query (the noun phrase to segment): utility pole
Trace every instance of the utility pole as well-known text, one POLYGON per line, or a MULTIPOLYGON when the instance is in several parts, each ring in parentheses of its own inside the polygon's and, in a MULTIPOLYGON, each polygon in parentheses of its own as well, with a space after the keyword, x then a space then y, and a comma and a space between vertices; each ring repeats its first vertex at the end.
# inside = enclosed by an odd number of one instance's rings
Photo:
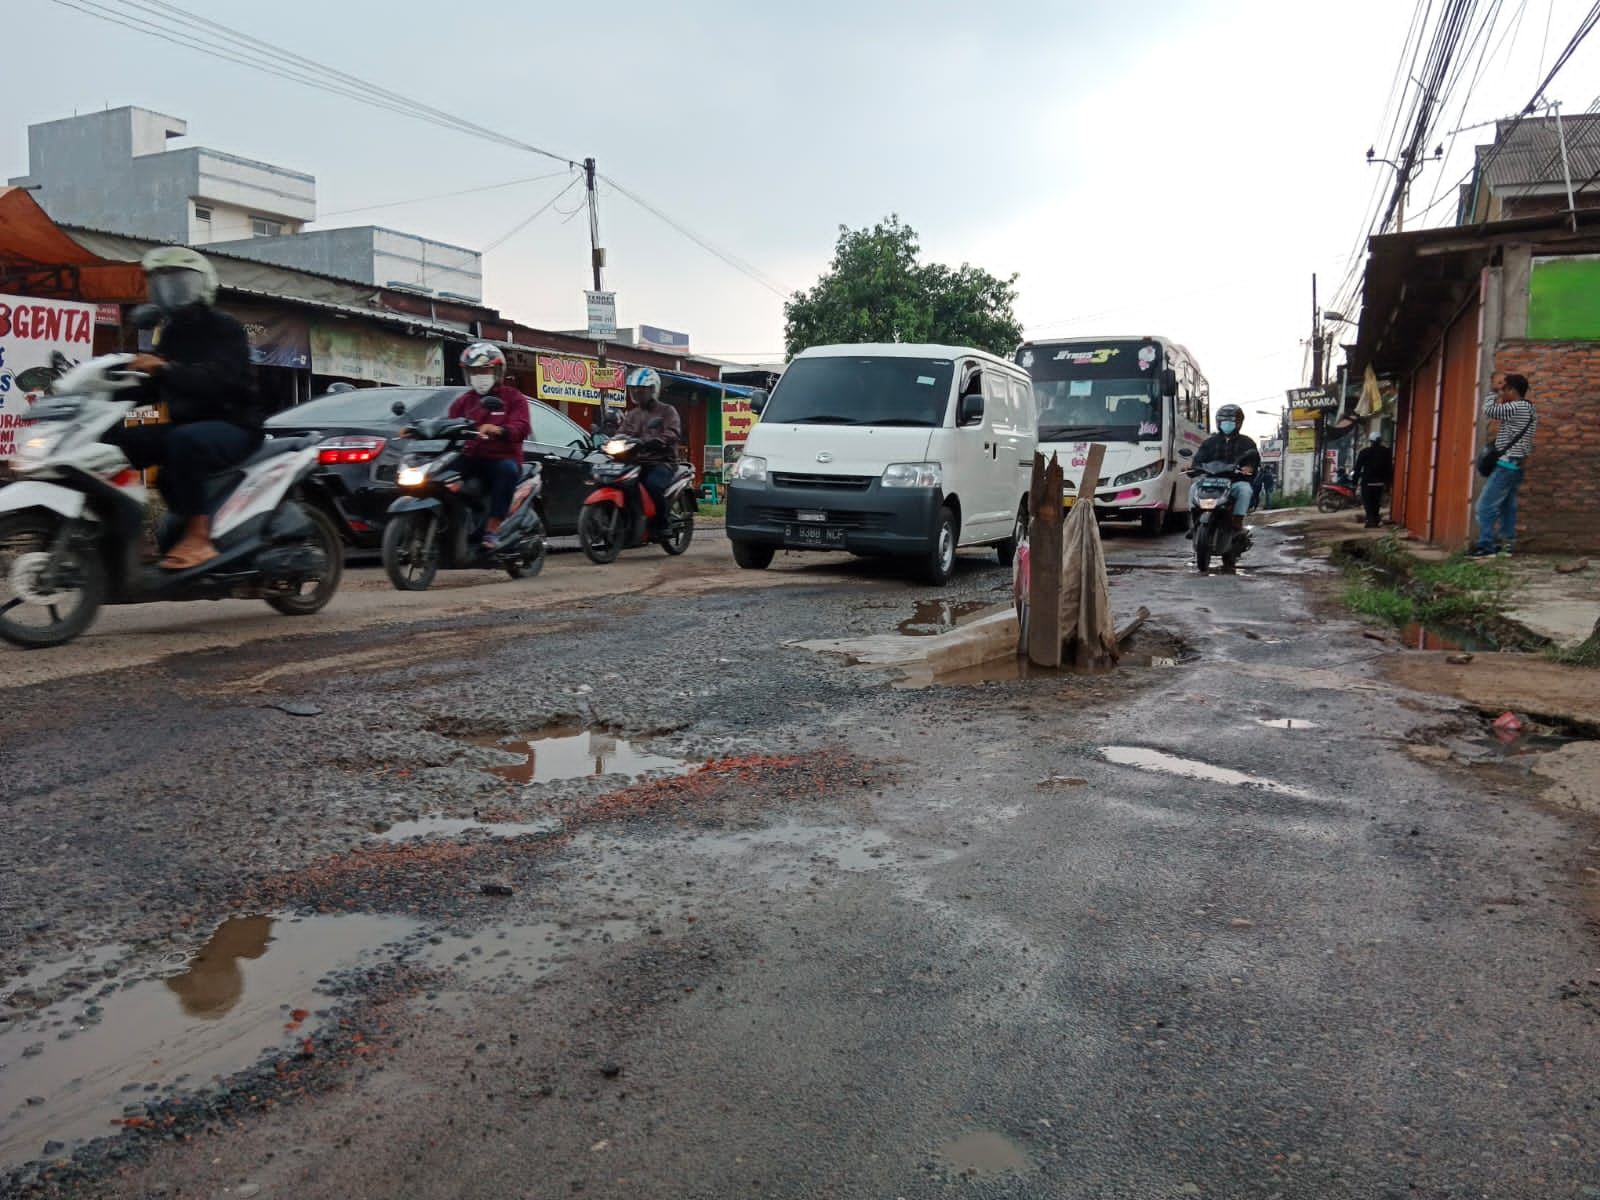
MULTIPOLYGON (((591 258, 594 292, 603 291, 602 271, 605 264, 605 250, 599 243, 596 160, 591 157, 584 159, 584 164, 591 247, 591 258)), ((603 377, 608 364, 606 339, 602 338, 597 343, 598 365, 603 377)), ((601 417, 602 423, 606 413, 605 393, 606 389, 601 387, 601 417)))
POLYGON ((1312 374, 1310 382, 1312 387, 1321 387, 1323 383, 1323 346, 1317 297, 1317 278, 1314 272, 1312 279, 1312 374))

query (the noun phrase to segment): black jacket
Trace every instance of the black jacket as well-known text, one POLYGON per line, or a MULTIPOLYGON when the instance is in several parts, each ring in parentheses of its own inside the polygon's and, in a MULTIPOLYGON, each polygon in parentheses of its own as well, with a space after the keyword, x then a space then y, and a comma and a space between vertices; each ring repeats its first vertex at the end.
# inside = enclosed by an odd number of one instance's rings
POLYGON ((1381 443, 1375 443, 1362 450, 1357 456, 1354 469, 1355 479, 1367 485, 1389 485, 1393 478, 1393 458, 1391 449, 1381 443))
POLYGON ((145 400, 165 402, 173 425, 220 419, 251 430, 260 430, 263 418, 255 388, 247 334, 240 321, 205 304, 192 304, 177 311, 156 330, 153 352, 169 363, 146 387, 145 400))
POLYGON ((1209 437, 1201 446, 1191 464, 1195 466, 1214 461, 1227 461, 1238 467, 1260 468, 1261 459, 1256 443, 1249 437, 1240 433, 1229 435, 1217 433, 1209 437))

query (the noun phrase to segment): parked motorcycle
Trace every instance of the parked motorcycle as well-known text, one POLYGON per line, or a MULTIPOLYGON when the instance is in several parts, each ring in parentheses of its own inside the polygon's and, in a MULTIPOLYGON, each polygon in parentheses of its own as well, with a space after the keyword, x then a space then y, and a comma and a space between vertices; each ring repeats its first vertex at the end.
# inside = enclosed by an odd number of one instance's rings
MULTIPOLYGON (((343 570, 339 535, 325 517, 301 499, 301 488, 318 464, 318 449, 314 439, 269 440, 249 459, 212 477, 211 536, 220 556, 188 570, 164 570, 143 561, 146 487, 120 449, 100 440, 134 409, 134 400, 118 396, 147 378, 124 369, 133 356, 119 353, 92 359, 63 371, 49 396, 35 402, 0 490, 0 638, 27 649, 65 644, 91 627, 102 605, 235 598, 261 599, 285 615, 309 615, 322 609, 336 592, 343 570)), ((168 513, 156 537, 163 554, 179 541, 183 521, 168 513)))
POLYGON ((1241 555, 1250 548, 1252 541, 1249 530, 1233 530, 1232 525, 1233 510, 1232 483, 1248 477, 1240 475, 1235 464, 1219 460, 1196 465, 1193 470, 1200 478, 1195 500, 1198 516, 1193 536, 1196 567, 1202 573, 1207 572, 1213 556, 1220 558, 1224 568, 1233 569, 1241 555))
POLYGON ((1354 483, 1348 473, 1341 470, 1333 481, 1324 484, 1318 494, 1317 503, 1318 510, 1325 513, 1335 513, 1357 504, 1359 500, 1354 483))
MULTIPOLYGON (((482 545, 489 512, 487 492, 477 480, 465 478, 461 466, 466 444, 479 435, 472 420, 446 417, 420 421, 412 432, 420 443, 439 443, 414 450, 403 459, 395 483, 402 495, 388 507, 382 543, 382 561, 390 582, 399 590, 427 590, 439 569, 503 569, 514 579, 535 576, 543 569, 547 554, 545 527, 537 507, 543 483, 539 464, 523 464, 509 513, 498 530, 499 545, 491 550, 482 545)), ((490 396, 483 407, 495 412, 501 402, 490 396)))
MULTIPOLYGON (((654 501, 641 483, 645 465, 638 462, 638 454, 647 443, 630 437, 615 436, 605 441, 599 448, 604 457, 593 463, 590 481, 596 488, 586 499, 579 519, 578 536, 583 550, 592 562, 603 565, 614 561, 622 550, 647 544, 649 523, 656 513, 654 501)), ((682 555, 688 548, 692 539, 697 501, 691 487, 694 471, 687 464, 678 464, 664 495, 669 510, 668 529, 660 544, 669 555, 682 555)))

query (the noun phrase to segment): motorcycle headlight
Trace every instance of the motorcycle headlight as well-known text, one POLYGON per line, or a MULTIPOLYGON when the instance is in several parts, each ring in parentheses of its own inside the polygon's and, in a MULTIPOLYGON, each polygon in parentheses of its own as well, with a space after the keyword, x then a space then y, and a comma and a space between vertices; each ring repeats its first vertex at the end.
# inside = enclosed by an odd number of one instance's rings
POLYGON ((932 488, 937 489, 942 487, 942 465, 935 462, 889 464, 884 470, 881 481, 884 488, 932 488))
POLYGON ((424 466, 404 465, 397 471, 397 485, 401 487, 409 487, 418 486, 425 483, 427 472, 424 466))
POLYGON ((630 444, 626 439, 615 438, 608 441, 603 448, 605 453, 609 455, 616 456, 625 453, 629 448, 630 444))
POLYGON ((766 482, 768 475, 768 463, 765 458, 746 454, 740 457, 733 470, 732 479, 736 481, 757 482, 766 482))
POLYGON ((1120 487, 1135 483, 1157 478, 1162 474, 1165 466, 1164 460, 1159 460, 1144 467, 1119 475, 1114 481, 1113 486, 1120 487))
POLYGON ((47 459, 64 434, 64 430, 39 430, 28 432, 17 440, 15 452, 15 461, 21 465, 32 465, 47 459))

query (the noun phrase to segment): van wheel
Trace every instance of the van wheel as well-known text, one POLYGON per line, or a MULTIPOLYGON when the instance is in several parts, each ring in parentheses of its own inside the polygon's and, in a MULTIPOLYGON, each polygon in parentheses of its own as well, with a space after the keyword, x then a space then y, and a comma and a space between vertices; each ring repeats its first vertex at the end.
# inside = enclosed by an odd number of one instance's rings
POLYGON ((996 554, 1000 566, 1007 567, 1012 565, 1019 543, 1027 537, 1029 516, 1027 502, 1023 501, 1016 516, 1012 533, 1008 539, 996 545, 996 554))
POLYGON ((742 542, 732 542, 732 551, 735 562, 741 569, 760 570, 766 569, 771 563, 775 555, 774 547, 742 542))
POLYGON ((926 553, 921 566, 921 575, 924 581, 935 586, 944 586, 953 575, 956 553, 957 531, 955 516, 948 507, 941 507, 937 530, 933 544, 926 553))

